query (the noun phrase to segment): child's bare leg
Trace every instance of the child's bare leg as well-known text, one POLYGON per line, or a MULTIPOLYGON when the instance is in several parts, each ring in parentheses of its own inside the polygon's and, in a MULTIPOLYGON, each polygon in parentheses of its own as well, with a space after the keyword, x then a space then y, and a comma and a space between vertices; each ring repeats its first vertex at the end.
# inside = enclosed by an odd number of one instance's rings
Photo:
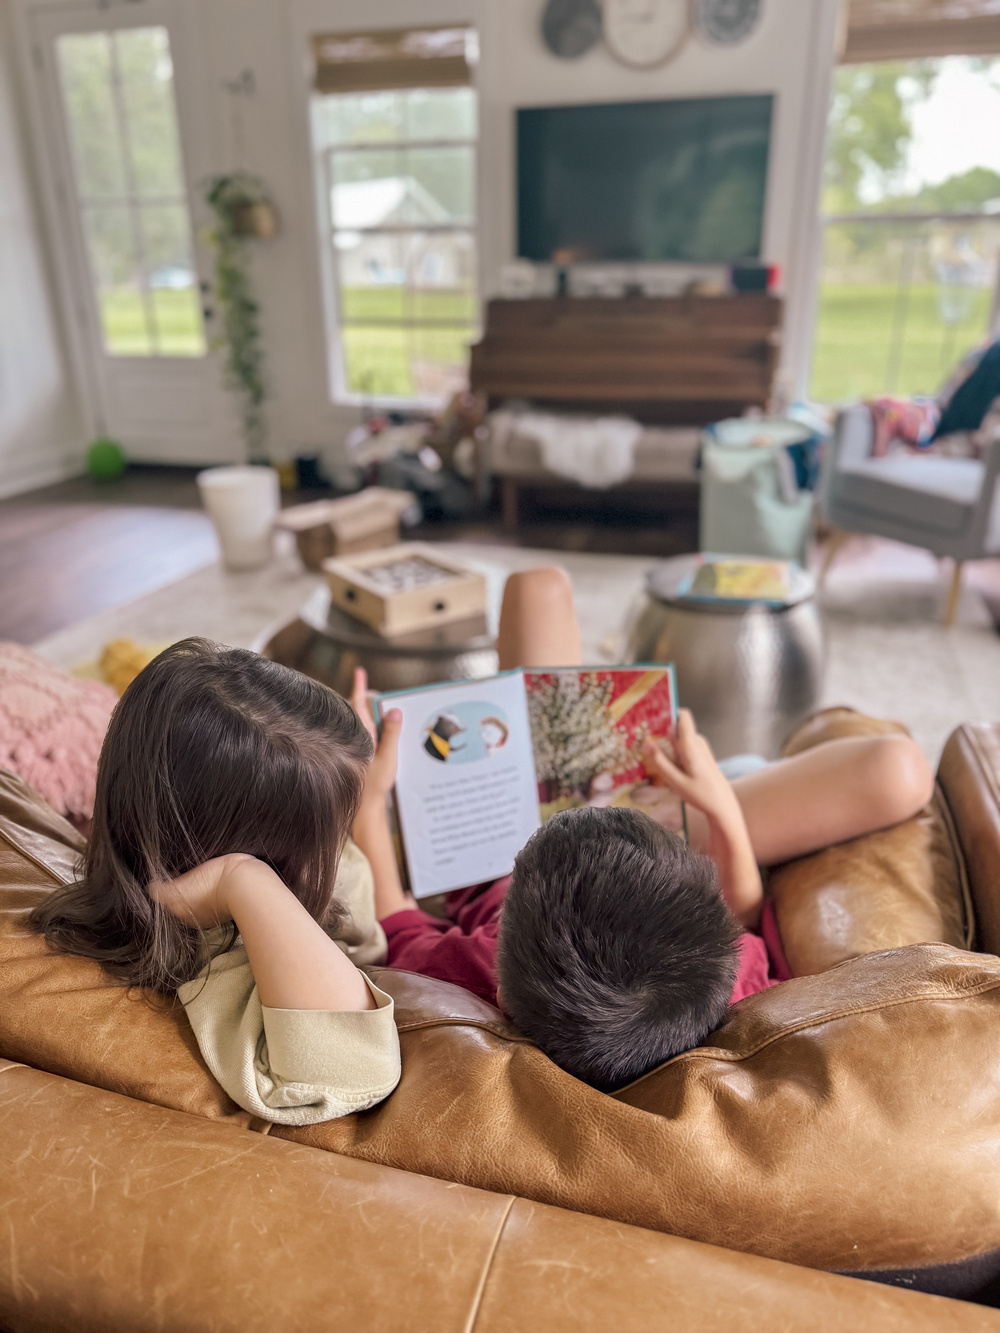
MULTIPOLYGON (((733 781, 732 785, 742 807, 755 855, 761 865, 775 864, 899 823, 915 815, 928 801, 933 791, 933 772, 916 742, 899 735, 835 739, 733 781)), ((699 812, 687 810, 692 845, 700 847, 707 843, 707 829, 699 812)))
POLYGON ((504 588, 497 642, 500 670, 520 667, 571 666, 580 664, 582 653, 580 633, 573 602, 570 580, 563 570, 551 566, 510 574, 504 588))

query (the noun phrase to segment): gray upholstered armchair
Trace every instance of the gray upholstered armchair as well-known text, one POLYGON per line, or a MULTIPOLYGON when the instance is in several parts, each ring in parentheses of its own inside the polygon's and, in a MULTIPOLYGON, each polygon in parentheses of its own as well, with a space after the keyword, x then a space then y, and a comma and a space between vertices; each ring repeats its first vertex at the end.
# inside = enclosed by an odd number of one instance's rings
POLYGON ((871 458, 873 423, 865 405, 857 403, 841 412, 826 454, 820 488, 820 511, 834 529, 821 576, 821 582, 845 538, 853 532, 887 537, 952 558, 955 563, 945 611, 945 624, 952 625, 957 610, 963 561, 1000 553, 1000 503, 996 484, 1000 469, 1000 438, 994 440, 984 461, 928 455, 899 454, 881 458, 871 458))

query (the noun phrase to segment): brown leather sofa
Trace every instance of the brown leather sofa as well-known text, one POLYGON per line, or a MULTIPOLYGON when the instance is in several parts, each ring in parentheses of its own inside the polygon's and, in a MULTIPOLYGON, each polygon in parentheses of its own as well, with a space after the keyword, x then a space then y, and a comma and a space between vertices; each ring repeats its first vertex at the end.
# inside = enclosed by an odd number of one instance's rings
MULTIPOLYGON (((5 1330, 238 1330, 316 1328, 515 1331, 536 1320, 550 1330, 804 1328, 1000 1330, 999 1295, 1000 1247, 1000 958, 1000 914, 1000 726, 963 727, 948 741, 932 806, 908 824, 779 868, 769 883, 794 980, 741 1003, 708 1042, 608 1097, 560 1072, 487 1005, 455 987, 382 969, 378 981, 396 994, 404 1077, 393 1097, 369 1112, 305 1129, 275 1128, 244 1113, 212 1082, 178 1006, 117 989, 88 961, 54 954, 24 927, 30 906, 73 871, 78 835, 12 775, 0 775, 0 1326, 5 1330)), ((838 734, 891 727, 838 709, 810 721, 790 742, 793 750, 838 734)))

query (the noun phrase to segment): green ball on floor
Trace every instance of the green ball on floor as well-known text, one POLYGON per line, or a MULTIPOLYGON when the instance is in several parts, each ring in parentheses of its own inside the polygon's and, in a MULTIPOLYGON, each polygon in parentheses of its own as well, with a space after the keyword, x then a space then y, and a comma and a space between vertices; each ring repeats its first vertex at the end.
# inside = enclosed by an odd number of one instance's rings
POLYGON ((122 447, 118 442, 106 437, 97 438, 89 447, 86 456, 86 464, 88 472, 94 478, 103 480, 114 479, 122 475, 126 466, 126 460, 122 447))

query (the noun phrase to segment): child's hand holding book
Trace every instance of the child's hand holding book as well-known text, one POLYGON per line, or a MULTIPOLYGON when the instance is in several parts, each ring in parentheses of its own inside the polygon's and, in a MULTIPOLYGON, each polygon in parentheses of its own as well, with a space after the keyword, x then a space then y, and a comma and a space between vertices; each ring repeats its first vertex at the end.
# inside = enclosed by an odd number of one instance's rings
POLYGON ((707 740, 698 732, 690 710, 680 709, 673 744, 675 758, 670 760, 657 740, 648 740, 643 748, 644 761, 654 784, 666 786, 682 799, 705 815, 709 832, 707 853, 718 867, 722 894, 731 910, 744 925, 754 925, 759 917, 763 896, 761 879, 740 804, 730 784, 720 770, 707 740))

